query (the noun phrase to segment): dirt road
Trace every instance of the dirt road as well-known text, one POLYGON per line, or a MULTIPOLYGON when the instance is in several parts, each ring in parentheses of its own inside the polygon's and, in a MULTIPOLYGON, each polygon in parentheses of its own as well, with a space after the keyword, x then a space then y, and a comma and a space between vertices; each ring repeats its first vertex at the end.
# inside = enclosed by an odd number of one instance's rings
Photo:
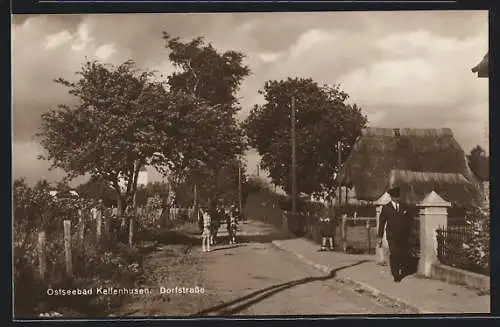
POLYGON ((268 240, 269 231, 258 235, 258 227, 250 223, 248 227, 242 226, 243 230, 252 230, 253 235, 247 234, 243 237, 250 241, 236 246, 218 245, 209 253, 202 253, 197 239, 186 238, 172 245, 164 245, 146 259, 146 275, 152 294, 131 296, 130 301, 115 315, 154 316, 181 316, 202 315, 206 316, 255 315, 349 314, 398 313, 398 309, 390 305, 381 303, 366 295, 360 294, 345 284, 337 282, 334 278, 334 274, 327 276, 308 266, 299 262, 294 258, 274 247, 268 240), (178 293, 185 286, 184 292, 193 292, 192 294, 178 293))

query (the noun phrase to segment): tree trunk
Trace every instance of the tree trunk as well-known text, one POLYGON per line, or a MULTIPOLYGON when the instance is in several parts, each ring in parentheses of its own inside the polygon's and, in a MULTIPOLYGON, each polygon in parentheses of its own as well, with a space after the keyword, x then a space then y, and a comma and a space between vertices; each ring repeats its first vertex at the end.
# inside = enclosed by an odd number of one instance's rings
POLYGON ((126 221, 125 214, 126 204, 122 195, 121 195, 118 190, 116 195, 117 205, 117 217, 121 219, 121 227, 123 227, 126 225, 126 221))

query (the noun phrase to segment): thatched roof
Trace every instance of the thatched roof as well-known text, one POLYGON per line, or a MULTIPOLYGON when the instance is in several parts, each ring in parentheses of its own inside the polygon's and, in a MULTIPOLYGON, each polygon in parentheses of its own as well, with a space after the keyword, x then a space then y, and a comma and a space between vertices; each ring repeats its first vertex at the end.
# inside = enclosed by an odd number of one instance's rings
MULTIPOLYGON (((356 197, 360 200, 375 201, 386 191, 392 175, 400 176, 390 171, 397 170, 404 170, 414 172, 461 174, 467 182, 475 182, 474 177, 468 166, 465 153, 455 139, 451 130, 446 128, 442 129, 401 129, 379 128, 365 128, 356 142, 351 153, 344 164, 338 177, 341 184, 355 187, 356 197)), ((420 179, 425 184, 434 187, 436 183, 435 179, 420 179)), ((443 179, 442 175, 439 183, 449 184, 450 176, 443 179)), ((408 178, 401 178, 402 181, 412 181, 408 178)), ((452 203, 455 199, 446 199, 452 203)))
POLYGON ((480 62, 475 66, 471 69, 473 73, 477 73, 479 78, 488 78, 489 76, 489 66, 488 53, 486 53, 486 54, 480 62))
POLYGON ((400 187, 403 202, 411 204, 414 204, 420 201, 428 194, 433 191, 440 195, 445 200, 457 205, 472 205, 476 206, 480 204, 480 196, 475 185, 467 180, 462 174, 452 173, 420 172, 405 170, 392 170, 388 182, 387 189, 396 186, 400 187))

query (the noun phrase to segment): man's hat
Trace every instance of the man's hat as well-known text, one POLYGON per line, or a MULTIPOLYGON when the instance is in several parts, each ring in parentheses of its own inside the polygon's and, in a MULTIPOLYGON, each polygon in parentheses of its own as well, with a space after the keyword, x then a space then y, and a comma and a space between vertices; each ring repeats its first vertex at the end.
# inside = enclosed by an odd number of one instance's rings
POLYGON ((386 192, 392 197, 399 197, 400 195, 400 188, 396 186, 391 188, 386 192))

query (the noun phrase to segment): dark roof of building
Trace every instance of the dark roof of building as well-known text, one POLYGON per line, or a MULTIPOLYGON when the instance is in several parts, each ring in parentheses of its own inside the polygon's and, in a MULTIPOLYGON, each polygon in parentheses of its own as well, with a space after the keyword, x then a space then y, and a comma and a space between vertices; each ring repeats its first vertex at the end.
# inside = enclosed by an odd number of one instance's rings
POLYGON ((489 77, 489 64, 488 53, 486 53, 486 54, 478 64, 471 69, 473 73, 477 73, 479 78, 485 78, 489 77))
MULTIPOLYGON (((465 194, 472 192, 467 183, 473 183, 477 182, 468 165, 465 153, 455 139, 451 130, 447 128, 439 129, 401 129, 379 128, 365 128, 356 142, 351 153, 344 164, 337 179, 341 184, 355 187, 356 199, 374 201, 387 191, 392 179, 405 183, 416 183, 413 192, 416 192, 415 199, 426 195, 422 193, 429 188, 439 187, 440 184, 450 184, 463 183, 465 194), (454 174, 452 175, 433 175, 428 173, 454 174)), ((461 196, 450 196, 446 200, 452 202, 464 202, 461 196)), ((479 196, 475 194, 471 198, 479 196)))
POLYGON ((428 194, 433 191, 440 195, 444 200, 460 206, 467 205, 471 205, 476 206, 480 205, 480 196, 475 185, 466 179, 462 174, 452 173, 420 172, 404 170, 392 170, 388 182, 387 189, 396 186, 400 188, 401 198, 405 203, 415 204, 422 200, 428 194))

